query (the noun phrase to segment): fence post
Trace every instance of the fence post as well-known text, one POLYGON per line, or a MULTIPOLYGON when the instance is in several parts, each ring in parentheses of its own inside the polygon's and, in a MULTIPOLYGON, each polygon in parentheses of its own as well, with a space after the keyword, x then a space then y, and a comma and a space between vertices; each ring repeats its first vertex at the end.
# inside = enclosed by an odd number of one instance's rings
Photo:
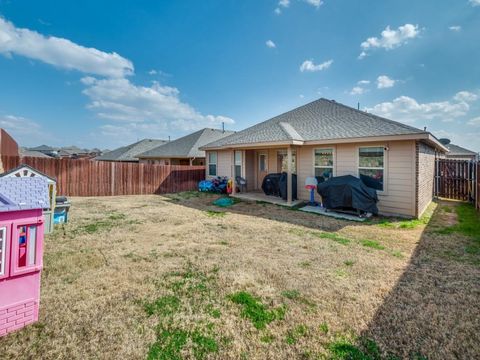
POLYGON ((111 195, 114 196, 115 185, 115 162, 111 162, 111 195))

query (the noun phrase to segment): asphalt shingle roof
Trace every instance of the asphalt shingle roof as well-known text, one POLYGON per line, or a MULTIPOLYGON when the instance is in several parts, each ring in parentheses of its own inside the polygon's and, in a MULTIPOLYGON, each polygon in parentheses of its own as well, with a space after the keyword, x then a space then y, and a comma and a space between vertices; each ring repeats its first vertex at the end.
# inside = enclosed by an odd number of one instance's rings
POLYGON ((138 161, 138 155, 144 152, 167 143, 168 142, 164 140, 146 139, 141 140, 141 141, 122 147, 116 149, 101 155, 95 158, 95 160, 106 161, 138 161))
POLYGON ((334 101, 322 98, 260 123, 222 139, 209 144, 204 148, 210 148, 234 145, 240 145, 254 143, 263 143, 296 140, 307 141, 368 137, 425 133, 425 131, 369 113, 352 108, 334 101))
POLYGON ((467 156, 477 155, 477 153, 473 151, 469 150, 454 144, 449 143, 449 144, 444 145, 448 148, 449 151, 447 155, 452 156, 458 155, 467 156))
POLYGON ((206 128, 193 133, 172 141, 140 154, 139 155, 140 158, 182 158, 205 157, 205 152, 198 148, 212 142, 227 137, 235 132, 229 131, 224 131, 216 129, 206 128))

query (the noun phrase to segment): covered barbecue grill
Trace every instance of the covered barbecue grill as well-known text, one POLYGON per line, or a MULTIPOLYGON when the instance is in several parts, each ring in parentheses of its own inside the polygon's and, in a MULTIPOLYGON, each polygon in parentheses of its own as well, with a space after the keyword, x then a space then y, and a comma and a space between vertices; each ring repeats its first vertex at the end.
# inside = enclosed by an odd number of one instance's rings
MULTIPOLYGON (((272 173, 265 176, 262 183, 262 189, 266 195, 276 196, 280 197, 284 200, 287 200, 287 181, 288 177, 287 173, 283 172, 284 173, 272 173)), ((292 200, 297 200, 297 178, 296 174, 292 174, 292 200)))
POLYGON ((327 209, 338 210, 353 210, 359 212, 365 212, 374 214, 378 214, 377 204, 378 200, 376 190, 366 186, 364 182, 358 178, 350 175, 334 177, 322 183, 317 185, 317 192, 322 196, 323 204, 327 209))

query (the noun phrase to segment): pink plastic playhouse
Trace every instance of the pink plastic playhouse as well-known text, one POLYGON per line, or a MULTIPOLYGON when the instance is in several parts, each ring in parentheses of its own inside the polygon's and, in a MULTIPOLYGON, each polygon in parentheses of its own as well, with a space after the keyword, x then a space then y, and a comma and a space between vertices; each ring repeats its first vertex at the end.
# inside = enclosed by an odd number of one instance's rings
POLYGON ((48 185, 45 179, 38 177, 30 178, 0 178, 0 337, 38 320, 40 293, 40 277, 42 266, 43 240, 43 222, 42 209, 49 207, 48 185))

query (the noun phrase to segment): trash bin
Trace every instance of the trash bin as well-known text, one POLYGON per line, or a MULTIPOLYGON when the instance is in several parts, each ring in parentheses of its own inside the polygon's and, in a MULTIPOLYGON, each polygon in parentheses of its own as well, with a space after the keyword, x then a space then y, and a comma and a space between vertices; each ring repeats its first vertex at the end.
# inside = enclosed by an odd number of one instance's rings
POLYGON ((57 196, 56 201, 56 203, 54 213, 54 224, 68 223, 68 214, 71 204, 65 196, 57 196))

